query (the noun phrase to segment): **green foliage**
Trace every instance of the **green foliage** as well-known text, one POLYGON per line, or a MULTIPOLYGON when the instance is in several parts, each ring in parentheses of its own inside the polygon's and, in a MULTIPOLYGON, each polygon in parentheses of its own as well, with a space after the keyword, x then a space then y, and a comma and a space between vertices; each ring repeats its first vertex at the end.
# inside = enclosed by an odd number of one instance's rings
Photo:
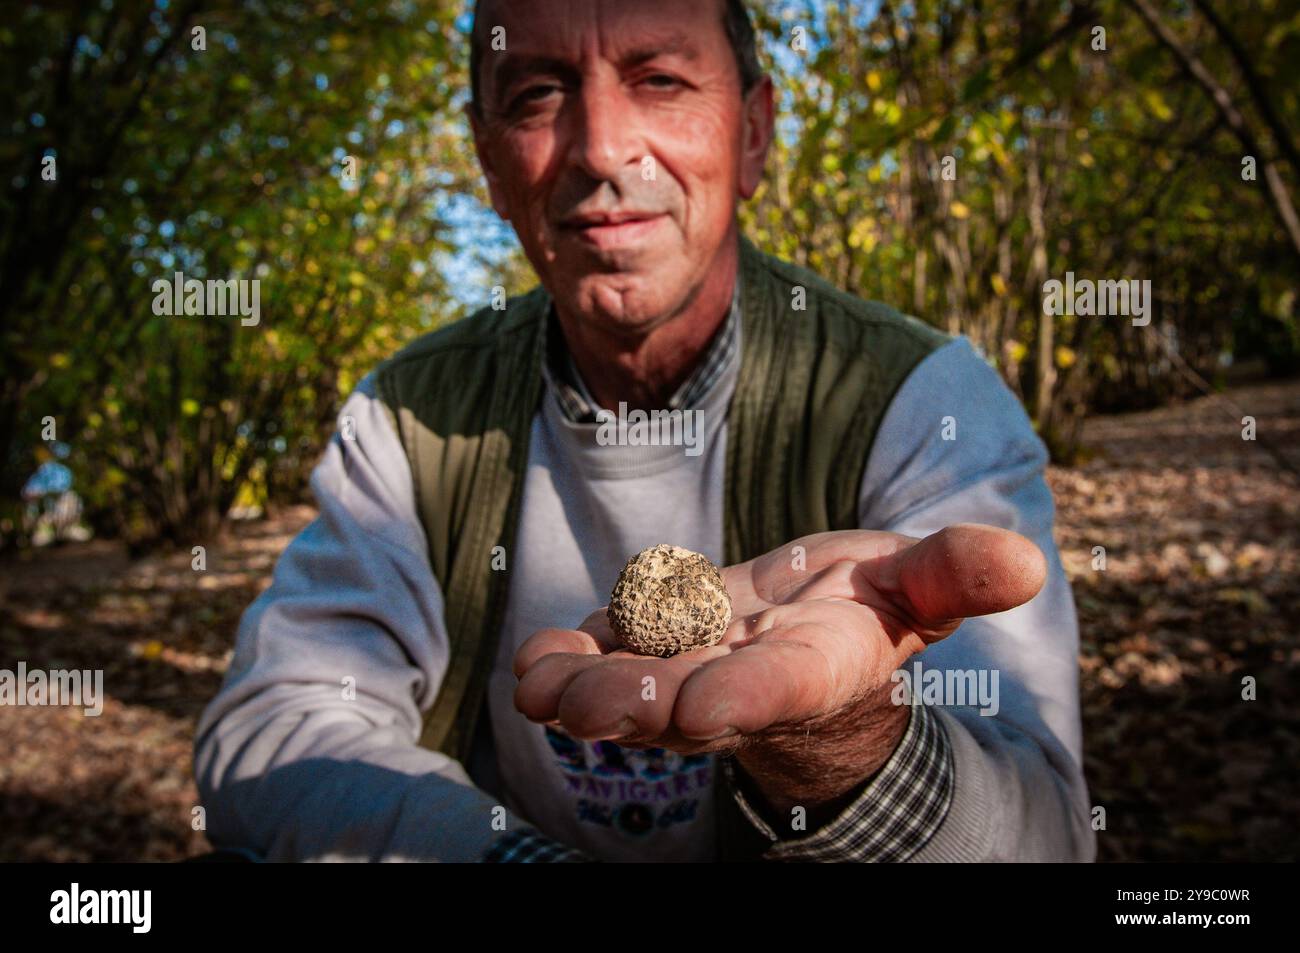
MULTIPOLYGON (((1290 246, 1262 177, 1243 182, 1241 140, 1223 123, 1210 97, 1182 71, 1128 2, 1064 4, 1039 0, 1016 4, 884 0, 880 5, 827 4, 806 54, 791 51, 791 30, 817 8, 801 2, 780 2, 759 18, 783 114, 768 181, 742 215, 746 225, 771 251, 809 264, 847 289, 903 307, 943 328, 970 336, 1022 396, 1058 459, 1073 456, 1084 409, 1141 407, 1190 386, 1162 351, 1171 340, 1188 363, 1209 377, 1223 353, 1241 361, 1264 355, 1279 370, 1296 366, 1296 286, 1300 249, 1290 246), (1150 278, 1158 301, 1150 327, 1135 327, 1123 317, 1042 319, 1042 282, 1071 272, 1090 278, 1150 278), (1106 51, 1092 49, 1093 26, 1106 26, 1106 51), (956 177, 940 174, 947 156, 956 177)), ((1281 0, 1269 0, 1243 18, 1218 3, 1289 136, 1300 126, 1300 10, 1281 0)), ((1163 21, 1226 87, 1267 154, 1295 202, 1299 170, 1292 165, 1225 41, 1193 4, 1156 3, 1163 21)))
POLYGON ((164 10, 143 2, 25 12, 1 37, 8 87, 20 91, 12 121, 21 133, 0 158, 22 187, 4 193, 3 356, 11 476, 28 473, 41 415, 56 415, 78 486, 93 511, 113 514, 117 530, 133 537, 202 535, 212 530, 247 480, 287 496, 298 492, 333 423, 341 394, 403 341, 451 315, 445 281, 430 259, 455 247, 438 213, 446 197, 475 192, 478 179, 455 114, 464 57, 450 4, 356 3, 179 5, 164 10), (188 278, 259 279, 261 322, 243 327, 238 317, 155 315, 153 283, 178 271, 188 278), (30 161, 46 148, 57 150, 57 182, 43 182, 30 161), (206 30, 206 50, 192 49, 193 27, 206 30), (355 181, 344 181, 346 156, 356 158, 355 181))
MULTIPOLYGON (((295 499, 333 426, 340 400, 380 358, 459 311, 440 261, 474 249, 478 236, 453 226, 448 203, 483 193, 461 108, 468 92, 461 4, 443 0, 318 0, 280 3, 110 0, 94 4, 23 5, 0 26, 0 81, 6 91, 0 146, 0 499, 11 502, 36 463, 50 455, 39 430, 52 415, 95 526, 141 540, 207 535, 231 505, 295 499), (154 314, 154 282, 180 270, 186 278, 259 279, 262 320, 154 314), (46 155, 57 160, 57 181, 41 177, 46 155), (343 177, 347 156, 357 159, 356 182, 343 177), (194 49, 194 28, 205 30, 206 50, 194 49)), ((1300 362, 1295 275, 1300 256, 1280 222, 1285 195, 1296 196, 1295 133, 1300 117, 1300 11, 1285 0, 1262 0, 1254 14, 1214 26, 1211 0, 1152 4, 1179 44, 1218 80, 1260 152, 1257 179, 1242 180, 1242 137, 1139 13, 1144 0, 833 4, 780 0, 755 13, 778 93, 778 134, 764 184, 741 218, 758 243, 862 295, 887 301, 974 341, 1024 400, 1057 457, 1073 456, 1084 411, 1144 406, 1188 386, 1165 348, 1212 380, 1226 355, 1292 372, 1300 362), (1042 317, 1042 282, 1070 271, 1089 278, 1150 278, 1158 301, 1150 328, 1133 327, 1126 318, 1042 317), (791 50, 792 26, 808 28, 810 50, 791 50), (1107 50, 1092 49, 1093 26, 1106 26, 1107 50), (1247 69, 1233 57, 1233 42, 1251 54, 1247 69)), ((495 271, 513 294, 534 281, 518 254, 495 271)))

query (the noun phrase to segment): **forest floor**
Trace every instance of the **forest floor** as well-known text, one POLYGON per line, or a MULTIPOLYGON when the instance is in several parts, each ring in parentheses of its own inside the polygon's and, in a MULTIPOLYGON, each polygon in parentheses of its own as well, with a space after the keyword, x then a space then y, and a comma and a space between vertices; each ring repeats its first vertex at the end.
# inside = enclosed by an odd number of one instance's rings
MULTIPOLYGON (((1099 859, 1107 861, 1300 860, 1300 716, 1294 687, 1300 684, 1300 485, 1256 444, 1241 440, 1240 414, 1218 399, 1203 399, 1150 412, 1090 419, 1084 435, 1092 457, 1076 469, 1053 468, 1049 476, 1058 504, 1058 539, 1078 604, 1086 769, 1092 804, 1104 809, 1104 829, 1098 832, 1099 859)), ((0 669, 103 669, 106 694, 102 715, 87 718, 79 707, 0 708, 0 861, 173 861, 208 849, 195 821, 198 801, 190 764, 197 718, 219 687, 242 609, 268 584, 276 556, 314 514, 304 506, 237 527, 207 549, 207 571, 193 571, 189 552, 130 561, 120 546, 103 540, 69 544, 0 563, 0 669)), ((1237 388, 1227 396, 1300 466, 1300 381, 1237 388)))

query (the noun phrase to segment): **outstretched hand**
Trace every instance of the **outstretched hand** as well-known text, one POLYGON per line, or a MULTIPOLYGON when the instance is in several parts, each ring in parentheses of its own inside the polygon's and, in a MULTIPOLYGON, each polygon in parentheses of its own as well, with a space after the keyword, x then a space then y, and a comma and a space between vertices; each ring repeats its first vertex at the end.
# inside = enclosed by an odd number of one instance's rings
POLYGON ((846 769, 850 777, 887 757, 902 731, 902 714, 883 711, 892 673, 912 655, 955 631, 965 618, 1007 610, 1030 600, 1044 584, 1047 564, 1037 546, 1019 534, 988 526, 966 524, 950 527, 921 540, 887 532, 839 531, 807 536, 743 564, 723 568, 722 575, 733 602, 733 620, 720 644, 666 659, 637 655, 618 646, 602 607, 575 630, 551 628, 538 631, 518 650, 513 668, 519 679, 515 706, 532 721, 557 725, 576 738, 613 740, 628 747, 658 746, 685 753, 739 748, 747 767, 763 758, 763 740, 770 741, 773 754, 792 737, 852 740, 851 750, 877 749, 866 762, 846 769), (878 736, 873 739, 851 738, 861 732, 878 736))

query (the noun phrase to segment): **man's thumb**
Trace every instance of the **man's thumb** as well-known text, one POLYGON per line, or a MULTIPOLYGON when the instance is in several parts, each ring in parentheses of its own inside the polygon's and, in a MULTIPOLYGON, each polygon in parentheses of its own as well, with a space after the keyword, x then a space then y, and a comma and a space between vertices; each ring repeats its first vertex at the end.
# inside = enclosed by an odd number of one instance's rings
POLYGON ((930 535, 900 554, 898 580, 903 598, 910 609, 913 623, 920 629, 950 631, 965 618, 1009 610, 1032 599, 1044 585, 1047 572, 1046 558, 1033 542, 1017 533, 987 525, 957 524, 930 535))

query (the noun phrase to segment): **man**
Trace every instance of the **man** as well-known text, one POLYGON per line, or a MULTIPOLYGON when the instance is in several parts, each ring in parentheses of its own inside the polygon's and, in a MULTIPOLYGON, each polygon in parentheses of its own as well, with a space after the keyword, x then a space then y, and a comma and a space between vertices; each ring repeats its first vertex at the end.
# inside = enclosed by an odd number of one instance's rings
POLYGON ((341 427, 312 478, 321 514, 284 553, 271 586, 245 614, 227 681, 199 725, 195 763, 213 842, 272 859, 483 860, 1091 860, 1095 851, 1082 772, 1073 603, 1051 535, 1053 503, 1042 477, 1046 454, 1016 401, 970 346, 760 253, 737 233, 736 204, 757 189, 773 129, 772 84, 758 72, 752 29, 740 2, 543 0, 526 5, 484 0, 475 14, 471 123, 495 210, 514 227, 543 287, 421 339, 373 372, 344 406, 341 427), (632 554, 664 541, 703 553, 722 566, 735 617, 722 645, 663 660, 616 651, 601 609, 621 567, 632 554), (646 441, 635 412, 678 412, 677 441, 646 441))

